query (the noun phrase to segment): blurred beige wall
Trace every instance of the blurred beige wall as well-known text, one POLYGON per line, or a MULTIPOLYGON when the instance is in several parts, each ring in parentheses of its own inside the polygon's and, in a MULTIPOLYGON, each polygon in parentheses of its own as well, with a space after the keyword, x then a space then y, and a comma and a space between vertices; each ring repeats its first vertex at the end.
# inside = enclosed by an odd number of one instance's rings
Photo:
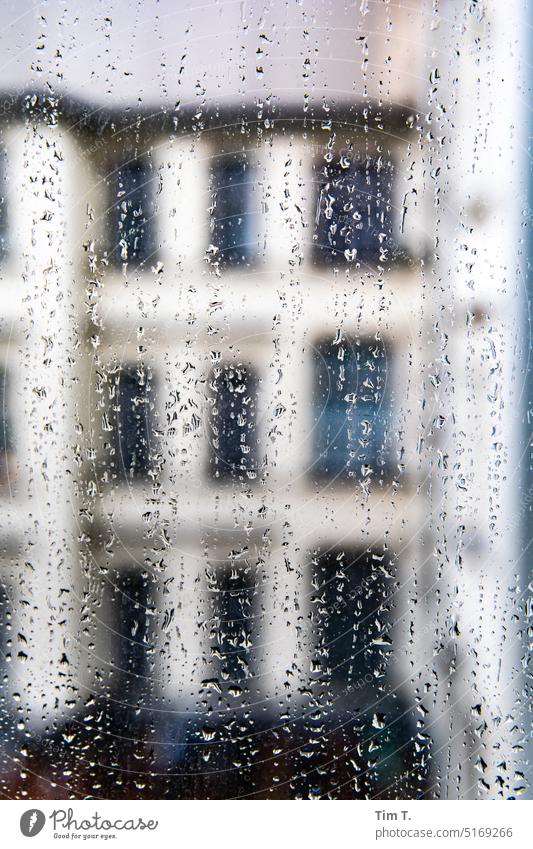
POLYGON ((426 93, 425 41, 432 22, 432 3, 413 0, 406 5, 373 0, 346 2, 339 0, 305 0, 291 3, 232 0, 228 2, 180 2, 148 0, 136 5, 115 0, 104 4, 93 2, 66 5, 55 0, 45 4, 26 1, 22 4, 8 3, 3 6, 0 33, 2 87, 7 90, 51 85, 56 93, 69 94, 109 106, 154 106, 181 103, 264 99, 271 96, 281 102, 301 104, 304 95, 319 103, 323 98, 348 101, 366 96, 411 105, 426 93))

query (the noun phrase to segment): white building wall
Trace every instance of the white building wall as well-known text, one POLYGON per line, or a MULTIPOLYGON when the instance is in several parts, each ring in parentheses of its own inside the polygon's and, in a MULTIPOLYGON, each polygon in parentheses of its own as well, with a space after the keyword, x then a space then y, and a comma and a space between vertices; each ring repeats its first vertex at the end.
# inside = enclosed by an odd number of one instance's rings
POLYGON ((512 520, 518 509, 521 416, 520 263, 519 253, 522 183, 520 133, 525 116, 520 99, 522 84, 520 3, 459 7, 445 2, 441 9, 440 31, 434 60, 440 71, 433 98, 435 163, 439 162, 440 211, 436 230, 439 240, 434 306, 435 353, 431 369, 441 377, 435 396, 445 419, 436 448, 447 461, 434 468, 440 481, 433 493, 434 544, 438 552, 435 602, 436 644, 445 647, 428 660, 438 679, 431 723, 435 729, 436 755, 446 798, 483 798, 512 793, 519 759, 519 660, 517 595, 519 542, 512 520))
POLYGON ((74 144, 62 130, 29 120, 26 124, 13 124, 5 138, 10 175, 8 199, 10 247, 3 280, 8 319, 3 324, 3 348, 7 361, 10 401, 8 412, 14 436, 16 470, 9 494, 5 493, 3 530, 8 536, 9 557, 4 566, 7 588, 13 600, 14 615, 8 666, 11 692, 18 692, 16 709, 23 726, 28 730, 51 725, 55 719, 63 719, 78 702, 83 688, 83 675, 78 663, 79 606, 78 519, 75 491, 81 474, 75 460, 78 377, 76 358, 80 307, 74 258, 80 235, 76 222, 78 211, 74 186, 76 159, 74 144))

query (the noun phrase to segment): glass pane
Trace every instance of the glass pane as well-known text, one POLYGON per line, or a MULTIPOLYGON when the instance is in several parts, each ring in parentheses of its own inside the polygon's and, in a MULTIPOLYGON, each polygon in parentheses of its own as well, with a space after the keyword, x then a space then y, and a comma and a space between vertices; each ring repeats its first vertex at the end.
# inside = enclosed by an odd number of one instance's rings
POLYGON ((212 172, 213 203, 212 238, 216 261, 223 266, 237 266, 250 263, 256 252, 255 217, 253 213, 252 198, 255 183, 253 170, 245 155, 239 154, 216 156, 213 161, 212 172))
POLYGON ((391 200, 394 172, 392 162, 384 163, 381 159, 364 162, 353 162, 344 155, 339 162, 326 163, 321 170, 318 191, 316 217, 315 250, 317 261, 341 264, 359 259, 366 262, 385 262, 394 255, 393 229, 394 208, 391 200))
MULTIPOLYGON (((530 355, 531 224, 530 3, 374 2, 201 2, 47 3, 2 4, 0 125, 0 792, 5 799, 66 801, 113 799, 368 799, 385 809, 387 800, 531 798, 531 598, 533 361, 530 355)), ((197 840, 219 840, 205 828, 197 840)))
POLYGON ((142 478, 148 476, 151 466, 151 453, 154 447, 153 397, 153 386, 149 377, 143 369, 130 366, 121 370, 116 379, 116 402, 114 406, 116 417, 116 464, 120 474, 126 478, 142 478))
POLYGON ((110 256, 114 263, 130 262, 136 264, 156 261, 155 209, 154 180, 149 164, 141 158, 125 162, 119 166, 113 174, 114 189, 112 198, 113 208, 112 216, 114 220, 113 233, 113 242, 110 247, 110 256))
POLYGON ((254 479, 258 461, 257 450, 256 411, 257 379, 254 374, 242 365, 218 367, 213 374, 210 384, 213 394, 211 399, 212 407, 211 419, 212 445, 210 468, 212 476, 217 479, 245 478, 254 479))
POLYGON ((393 367, 382 343, 374 339, 352 344, 321 343, 316 350, 315 396, 316 442, 317 459, 313 467, 317 474, 334 479, 345 476, 362 477, 375 473, 383 475, 391 471, 393 464, 391 441, 386 435, 393 423, 391 419, 390 392, 387 388, 387 377, 393 367))

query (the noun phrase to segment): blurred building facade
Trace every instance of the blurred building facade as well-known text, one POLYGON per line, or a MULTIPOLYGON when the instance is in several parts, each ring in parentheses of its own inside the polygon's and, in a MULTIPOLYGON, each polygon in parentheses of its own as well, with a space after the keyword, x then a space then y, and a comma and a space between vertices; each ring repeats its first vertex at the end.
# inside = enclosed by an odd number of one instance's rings
MULTIPOLYGON (((508 537, 516 505, 503 468, 514 468, 513 357, 506 341, 519 304, 502 280, 515 271, 512 247, 517 227, 502 196, 486 192, 500 141, 481 146, 479 119, 454 108, 453 142, 445 148, 456 83, 430 67, 431 91, 406 69, 405 35, 417 14, 385 6, 360 24, 357 82, 349 92, 327 65, 331 99, 306 98, 247 96, 229 105, 230 83, 213 104, 201 86, 197 103, 131 117, 128 109, 96 110, 41 95, 13 104, 4 129, 3 472, 4 528, 6 788, 16 793, 77 794, 385 797, 513 795, 521 731, 513 717, 518 656, 508 571, 516 556, 508 537), (478 145, 475 177, 462 149, 478 145), (506 233, 494 269, 494 230, 506 233), (502 281, 489 296, 482 290, 485 278, 502 281), (27 739, 29 767, 19 752, 27 739)), ((460 40, 474 50, 500 26, 473 11, 460 40)), ((431 55, 433 32, 423 21, 417 30, 431 55)), ((447 50, 456 34, 455 24, 442 17, 447 50)), ((498 160, 504 173, 513 171, 514 147, 498 160)), ((469 50, 461 78, 468 98, 469 50)))

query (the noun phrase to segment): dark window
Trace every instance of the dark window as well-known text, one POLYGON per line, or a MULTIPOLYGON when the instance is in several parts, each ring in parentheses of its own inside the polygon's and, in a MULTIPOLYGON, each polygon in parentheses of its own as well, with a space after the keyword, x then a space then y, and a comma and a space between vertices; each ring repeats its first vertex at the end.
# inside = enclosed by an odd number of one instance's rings
POLYGON ((323 169, 319 185, 316 209, 315 256, 318 261, 328 264, 336 264, 359 260, 369 262, 390 262, 395 253, 392 236, 392 208, 391 203, 393 175, 393 167, 391 161, 373 160, 357 163, 341 158, 341 162, 328 164, 323 169))
POLYGON ((211 428, 212 438, 210 465, 211 475, 216 478, 226 479, 246 477, 248 479, 255 477, 258 459, 256 420, 257 379, 250 370, 241 365, 229 365, 215 370, 209 383, 212 394, 211 428))
POLYGON ((208 573, 208 584, 211 595, 211 628, 212 652, 214 656, 219 657, 224 679, 230 683, 250 676, 250 651, 252 643, 252 629, 254 602, 254 577, 250 567, 236 567, 228 565, 208 573))
POLYGON ((255 217, 252 213, 253 172, 244 155, 236 154, 216 159, 213 167, 212 178, 213 202, 212 235, 211 240, 217 250, 214 259, 222 265, 244 265, 250 262, 256 250, 255 217))
POLYGON ((388 371, 391 364, 382 342, 370 340, 360 343, 320 344, 315 353, 315 381, 314 404, 316 459, 312 469, 319 474, 330 477, 345 476, 364 477, 376 472, 387 473, 391 472, 390 423, 391 410, 388 371))
POLYGON ((154 210, 155 202, 155 191, 153 173, 148 162, 140 159, 135 159, 120 166, 115 173, 115 181, 113 203, 113 242, 110 253, 116 262, 129 262, 140 264, 148 260, 154 260, 156 247, 154 210))
POLYGON ((149 587, 149 576, 138 569, 125 569, 114 575, 112 584, 109 610, 110 616, 109 626, 111 630, 110 640, 113 647, 112 658, 114 673, 114 689, 126 703, 136 699, 147 689, 151 671, 149 661, 151 655, 150 614, 155 609, 149 587))
POLYGON ((350 692, 368 694, 383 675, 389 650, 392 646, 390 634, 390 598, 392 591, 387 573, 385 555, 369 552, 358 552, 333 551, 313 559, 313 592, 311 598, 312 618, 318 672, 337 688, 350 688, 350 692))
POLYGON ((145 478, 150 470, 153 445, 153 386, 147 373, 141 368, 130 367, 121 371, 119 375, 116 392, 117 422, 117 462, 119 470, 125 478, 145 478))

